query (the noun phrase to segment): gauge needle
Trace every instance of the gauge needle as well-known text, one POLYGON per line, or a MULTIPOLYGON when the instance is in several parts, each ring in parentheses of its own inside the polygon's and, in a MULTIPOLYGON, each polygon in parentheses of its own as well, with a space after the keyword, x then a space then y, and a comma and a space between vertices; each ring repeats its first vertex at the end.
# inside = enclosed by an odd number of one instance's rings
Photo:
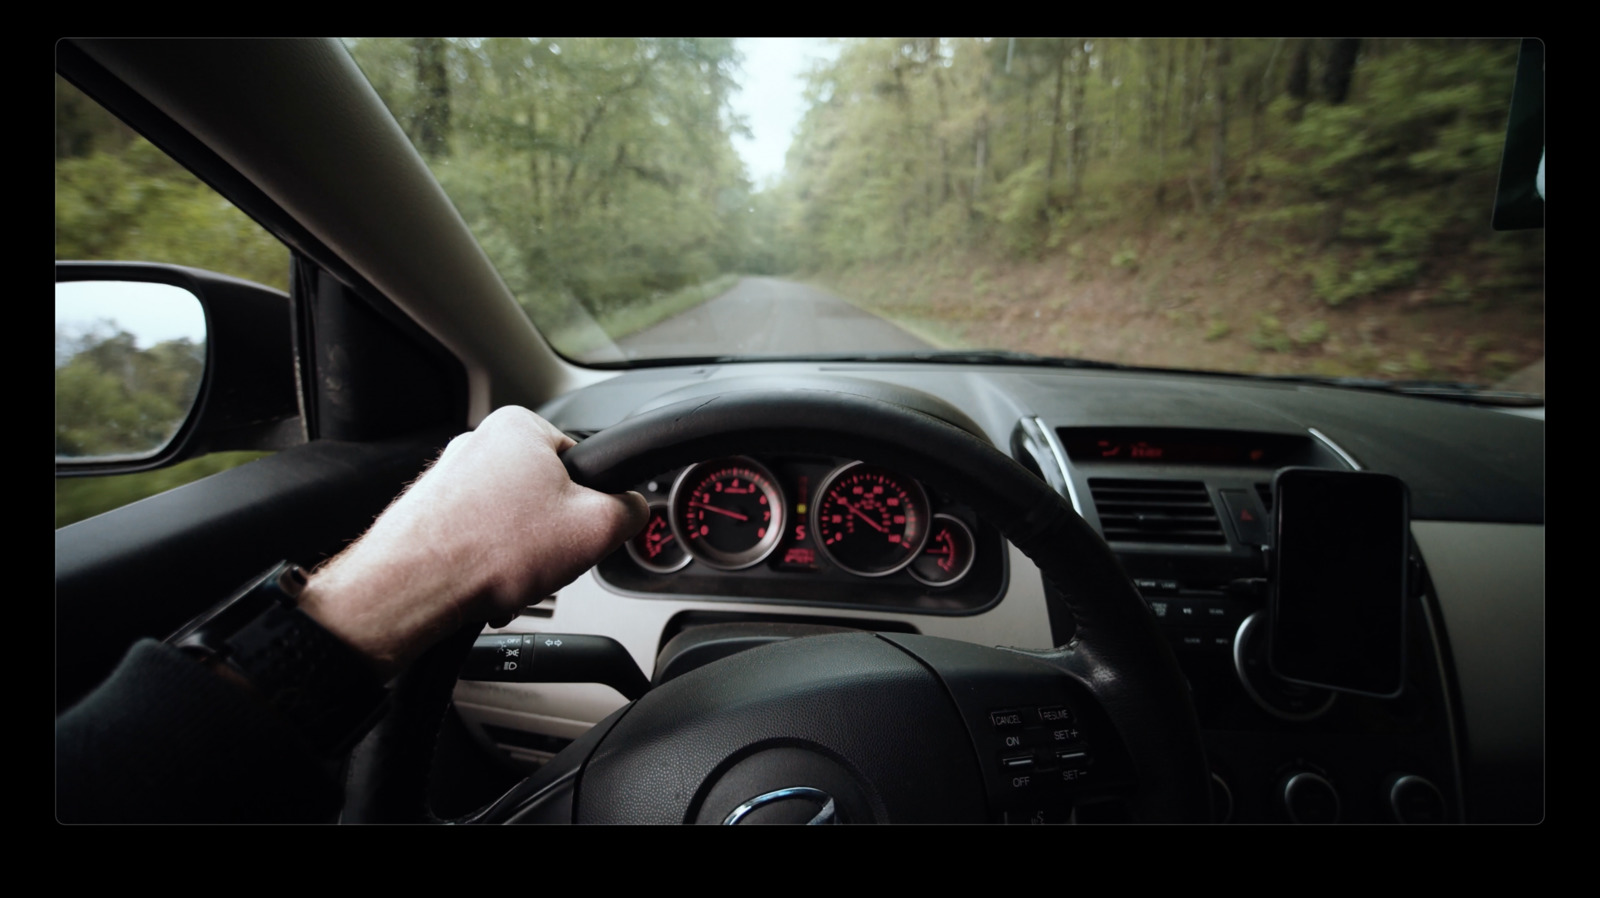
POLYGON ((695 507, 707 510, 731 517, 741 521, 749 521, 748 516, 729 510, 701 503, 691 502, 691 507, 695 507))
POLYGON ((842 505, 851 512, 880 532, 885 532, 885 527, 873 520, 855 506, 842 499, 836 500, 842 505))

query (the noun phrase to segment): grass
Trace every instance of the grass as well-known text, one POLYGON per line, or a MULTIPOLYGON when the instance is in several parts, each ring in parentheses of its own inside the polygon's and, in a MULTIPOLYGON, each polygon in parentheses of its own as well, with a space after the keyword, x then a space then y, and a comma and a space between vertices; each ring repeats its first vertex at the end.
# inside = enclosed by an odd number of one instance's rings
POLYGON ((641 331, 660 322, 698 306, 731 290, 740 281, 740 274, 725 274, 708 281, 669 292, 659 293, 623 307, 597 315, 591 320, 570 323, 553 329, 549 339, 562 354, 582 359, 606 348, 615 340, 641 331))
POLYGON ((941 348, 1011 349, 1053 356, 1076 356, 1141 366, 1223 370, 1265 374, 1323 374, 1437 378, 1490 384, 1543 358, 1542 286, 1487 288, 1494 270, 1479 271, 1453 255, 1429 260, 1427 276, 1400 288, 1369 277, 1360 292, 1330 306, 1310 269, 1345 278, 1338 253, 1295 239, 1279 228, 1246 228, 1215 215, 1178 228, 1185 217, 1176 215, 1165 229, 1106 226, 1070 235, 1036 259, 1015 260, 998 251, 968 250, 931 258, 862 263, 838 272, 812 272, 807 280, 941 348), (1213 239, 1195 239, 1201 223, 1213 239))

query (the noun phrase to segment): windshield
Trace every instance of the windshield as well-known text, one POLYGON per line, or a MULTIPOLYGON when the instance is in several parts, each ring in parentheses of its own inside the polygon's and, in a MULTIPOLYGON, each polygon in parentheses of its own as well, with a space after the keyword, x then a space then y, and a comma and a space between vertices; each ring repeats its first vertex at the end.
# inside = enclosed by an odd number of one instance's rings
POLYGON ((884 355, 982 349, 1152 367, 1490 385, 1543 392, 1543 231, 1491 231, 1490 221, 1517 60, 1517 40, 1261 39, 526 39, 347 40, 350 51, 424 156, 531 319, 563 355, 589 363, 720 357, 884 355))

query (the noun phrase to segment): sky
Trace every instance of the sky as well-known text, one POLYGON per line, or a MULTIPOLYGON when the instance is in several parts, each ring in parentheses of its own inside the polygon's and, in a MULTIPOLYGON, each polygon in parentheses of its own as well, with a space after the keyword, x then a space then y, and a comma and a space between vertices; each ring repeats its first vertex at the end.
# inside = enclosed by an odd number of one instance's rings
POLYGON ((135 335, 138 349, 147 349, 159 342, 186 337, 195 343, 204 342, 206 335, 205 319, 198 300, 188 291, 165 284, 117 281, 73 281, 56 283, 56 328, 72 336, 90 330, 97 322, 110 321, 114 327, 135 335))
POLYGON ((822 38, 741 38, 735 42, 743 57, 742 90, 730 101, 734 111, 745 118, 754 135, 753 140, 735 136, 734 144, 744 161, 753 183, 759 188, 781 175, 787 151, 804 111, 804 73, 812 60, 835 58, 838 50, 822 38))

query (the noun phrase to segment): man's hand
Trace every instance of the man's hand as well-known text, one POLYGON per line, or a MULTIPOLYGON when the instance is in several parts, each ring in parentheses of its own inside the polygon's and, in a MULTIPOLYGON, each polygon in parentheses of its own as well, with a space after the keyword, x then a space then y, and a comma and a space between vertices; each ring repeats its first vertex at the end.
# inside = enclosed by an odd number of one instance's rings
POLYGON ((313 574, 300 606, 323 626, 371 658, 384 680, 396 675, 427 648, 465 623, 510 619, 524 604, 560 589, 644 527, 649 506, 640 494, 607 495, 573 484, 557 455, 574 442, 534 413, 519 407, 504 407, 487 416, 476 430, 453 439, 437 461, 377 519, 365 536, 313 574))

